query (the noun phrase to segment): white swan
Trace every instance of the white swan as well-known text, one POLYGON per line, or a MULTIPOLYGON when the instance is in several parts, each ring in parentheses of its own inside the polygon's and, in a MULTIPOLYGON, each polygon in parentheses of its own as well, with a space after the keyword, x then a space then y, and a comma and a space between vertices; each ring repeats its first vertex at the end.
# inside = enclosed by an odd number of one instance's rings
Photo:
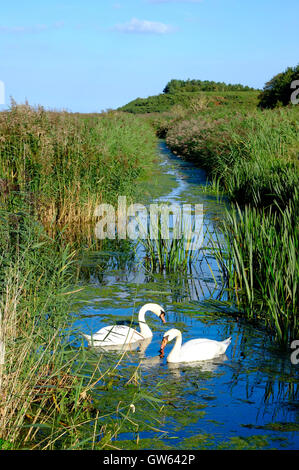
POLYGON ((164 349, 167 343, 176 338, 174 346, 167 358, 167 362, 172 363, 191 362, 207 360, 210 360, 225 353, 231 341, 231 337, 221 342, 218 341, 202 338, 191 340, 182 345, 182 335, 180 331, 176 329, 171 329, 164 334, 161 346, 160 353, 161 353, 160 357, 164 357, 164 349))
POLYGON ((121 346, 136 343, 152 337, 153 335, 151 330, 145 320, 145 314, 147 311, 151 311, 159 317, 163 323, 166 323, 165 318, 165 313, 163 309, 159 304, 149 303, 143 306, 139 311, 138 317, 140 332, 124 325, 115 325, 104 327, 93 335, 87 335, 82 333, 83 337, 85 337, 90 346, 99 347, 106 347, 110 349, 121 346))

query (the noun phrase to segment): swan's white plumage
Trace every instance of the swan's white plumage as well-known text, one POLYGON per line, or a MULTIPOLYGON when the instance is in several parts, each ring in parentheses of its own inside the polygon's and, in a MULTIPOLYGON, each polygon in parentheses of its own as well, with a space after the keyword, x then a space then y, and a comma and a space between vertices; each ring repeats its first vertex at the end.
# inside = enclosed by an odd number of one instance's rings
POLYGON ((167 358, 167 362, 173 363, 186 362, 193 362, 197 361, 210 360, 225 353, 231 341, 231 337, 223 341, 217 341, 204 338, 194 339, 187 342, 182 345, 182 335, 180 331, 176 329, 171 329, 165 333, 163 339, 161 347, 161 352, 164 353, 164 348, 168 342, 176 338, 176 341, 174 346, 167 358))
POLYGON ((123 325, 113 325, 111 326, 105 327, 100 330, 96 333, 90 336, 91 335, 81 334, 86 338, 88 342, 94 346, 105 345, 105 346, 117 344, 134 343, 142 340, 145 338, 139 332, 127 326, 123 325))
POLYGON ((152 332, 145 320, 145 312, 150 311, 160 317, 164 324, 164 317, 165 313, 163 308, 159 304, 148 303, 141 308, 138 315, 138 319, 140 328, 140 332, 126 325, 113 325, 105 327, 92 335, 81 334, 87 339, 89 346, 100 347, 106 347, 113 348, 114 346, 118 347, 123 345, 127 345, 139 342, 152 337, 152 332))

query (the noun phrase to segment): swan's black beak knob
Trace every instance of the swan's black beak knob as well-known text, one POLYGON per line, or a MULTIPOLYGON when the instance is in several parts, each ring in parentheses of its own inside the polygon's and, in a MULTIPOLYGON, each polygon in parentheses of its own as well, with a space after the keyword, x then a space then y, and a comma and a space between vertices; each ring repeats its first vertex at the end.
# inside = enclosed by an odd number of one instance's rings
POLYGON ((163 358, 164 356, 164 350, 166 345, 168 341, 168 338, 166 337, 164 337, 161 344, 160 351, 159 349, 160 358, 163 358))
POLYGON ((165 316, 165 312, 163 311, 161 311, 160 318, 163 324, 164 323, 165 324, 166 323, 165 316))
POLYGON ((159 356, 161 359, 164 358, 165 353, 164 352, 164 346, 162 349, 162 345, 159 351, 159 356))

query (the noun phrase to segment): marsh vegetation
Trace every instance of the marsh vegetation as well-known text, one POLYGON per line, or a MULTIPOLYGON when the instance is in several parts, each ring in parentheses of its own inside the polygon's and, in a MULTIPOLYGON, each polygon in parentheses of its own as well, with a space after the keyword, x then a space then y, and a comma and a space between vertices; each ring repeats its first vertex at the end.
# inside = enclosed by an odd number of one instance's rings
POLYGON ((10 110, 0 113, 0 292, 0 325, 3 362, 0 366, 0 449, 55 449, 172 448, 296 448, 298 379, 289 360, 287 349, 292 339, 298 338, 298 147, 298 109, 290 106, 266 110, 257 109, 259 91, 196 81, 186 84, 173 81, 160 97, 129 104, 125 110, 89 115, 47 111, 12 102, 10 110), (179 180, 185 182, 175 196, 181 202, 203 202, 206 208, 205 245, 196 255, 187 250, 183 240, 144 240, 140 255, 135 244, 128 240, 99 241, 94 238, 94 210, 101 201, 115 204, 120 194, 139 201, 169 196, 179 180), (156 357, 164 328, 154 320, 155 337, 147 350, 118 355, 87 349, 80 333, 93 331, 108 322, 133 322, 136 308, 146 301, 156 302, 164 306, 169 327, 181 328, 185 336, 233 337, 230 359, 197 368, 170 369, 156 357), (231 403, 244 418, 231 424, 231 403), (157 136, 164 137, 172 155, 163 143, 157 157, 157 136), (223 422, 217 418, 222 412, 223 422))

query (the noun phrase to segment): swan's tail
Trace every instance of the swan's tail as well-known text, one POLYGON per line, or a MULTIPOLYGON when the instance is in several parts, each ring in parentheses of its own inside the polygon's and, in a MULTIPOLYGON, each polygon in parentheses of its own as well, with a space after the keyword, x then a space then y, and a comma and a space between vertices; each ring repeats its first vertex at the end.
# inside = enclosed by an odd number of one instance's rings
POLYGON ((92 337, 89 335, 85 334, 81 332, 79 333, 90 343, 92 341, 92 337))
POLYGON ((224 354, 226 351, 231 342, 231 337, 228 338, 223 341, 222 340, 223 350, 222 354, 224 354))
POLYGON ((223 344, 227 345, 228 347, 231 342, 231 339, 233 338, 230 337, 228 338, 227 339, 223 341, 223 344))

